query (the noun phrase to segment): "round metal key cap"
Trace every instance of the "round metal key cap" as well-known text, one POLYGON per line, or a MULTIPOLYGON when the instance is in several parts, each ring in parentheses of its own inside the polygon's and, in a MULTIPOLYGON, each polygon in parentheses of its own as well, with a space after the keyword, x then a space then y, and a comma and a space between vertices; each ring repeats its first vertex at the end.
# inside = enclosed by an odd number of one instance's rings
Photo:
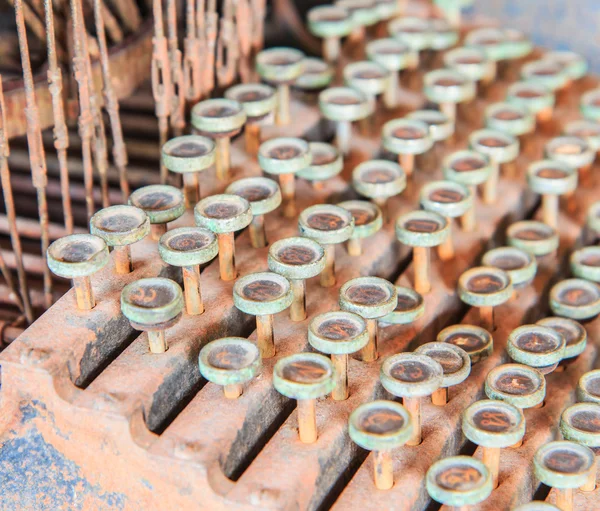
POLYGON ((598 88, 587 92, 581 96, 580 105, 580 110, 584 118, 595 121, 600 121, 600 88, 598 88))
POLYGON ((592 318, 600 314, 600 288, 596 283, 581 279, 568 279, 555 284, 550 291, 550 307, 555 314, 561 316, 577 320, 583 320, 592 318))
POLYGON ((90 220, 90 233, 103 239, 109 247, 113 247, 116 274, 127 274, 134 270, 131 257, 131 245, 145 238, 150 233, 150 222, 145 212, 138 208, 126 205, 118 205, 105 208, 95 213, 90 220))
POLYGON ((336 384, 331 397, 335 400, 344 400, 348 398, 348 355, 358 352, 369 343, 369 334, 366 321, 358 315, 351 312, 341 311, 333 311, 316 316, 311 322, 308 329, 308 340, 312 347, 321 352, 330 355, 333 364, 336 369, 336 384))
POLYGON ((525 109, 510 103, 495 103, 486 108, 485 114, 486 124, 487 128, 509 134, 515 137, 521 137, 534 131, 535 129, 535 117, 525 109))
POLYGON ((439 104, 440 110, 450 118, 455 121, 457 112, 457 104, 472 100, 476 95, 476 89, 475 82, 457 71, 449 69, 443 69, 428 72, 424 78, 424 93, 429 101, 439 104))
POLYGON ((472 30, 465 36, 465 46, 479 48, 483 49, 489 59, 494 62, 498 62, 507 58, 506 49, 506 34, 499 28, 485 27, 472 30))
MULTIPOLYGON (((389 34, 395 39, 407 45, 417 54, 422 51, 430 48, 432 43, 433 35, 429 21, 423 18, 407 16, 402 16, 390 21, 387 26, 389 34)), ((418 58, 411 62, 410 68, 417 68, 419 63, 418 58)))
POLYGON ((406 117, 406 119, 413 120, 425 123, 429 128, 429 133, 434 143, 446 140, 453 136, 455 131, 455 125, 452 119, 443 113, 437 110, 431 110, 417 110, 409 113, 406 117))
POLYGON ((527 252, 515 247, 500 247, 487 251, 482 258, 482 265, 487 266, 494 267, 504 271, 509 275, 514 288, 526 285, 532 282, 537 272, 537 262, 534 256, 527 252))
POLYGON ((453 47, 458 43, 460 37, 458 32, 446 19, 440 18, 430 18, 429 22, 431 37, 430 49, 434 51, 441 52, 448 50, 453 47))
POLYGON ((589 146, 597 153, 600 152, 600 122, 583 119, 569 122, 564 127, 564 135, 572 137, 577 137, 586 141, 589 146))
POLYGON ((320 142, 312 142, 308 144, 311 157, 311 161, 309 166, 297 172, 295 176, 311 181, 315 189, 321 189, 325 181, 339 175, 343 169, 343 156, 339 150, 331 144, 320 142))
POLYGON ((591 402, 600 404, 600 369, 594 369, 596 370, 589 371, 582 375, 578 382, 577 389, 577 399, 581 402, 591 402))
POLYGON ((540 84, 554 92, 565 87, 569 79, 562 66, 554 62, 539 60, 538 61, 530 62, 522 66, 521 71, 521 79, 540 84))
POLYGON ((563 163, 578 170, 579 174, 579 180, 582 182, 588 178, 591 166, 596 158, 596 151, 582 138, 570 136, 563 136, 551 139, 546 145, 544 150, 547 158, 563 163))
POLYGON ((464 76, 475 82, 481 81, 486 83, 491 81, 495 78, 496 70, 496 65, 494 61, 488 58, 487 54, 483 49, 475 47, 460 47, 447 52, 444 56, 444 63, 447 68, 454 70, 460 73, 464 76))
POLYGON ((534 367, 544 374, 548 374, 554 370, 565 355, 566 339, 555 330, 548 327, 537 325, 522 325, 512 331, 507 340, 507 351, 512 360, 518 363, 534 367))
POLYGON ((554 92, 542 84, 532 81, 521 81, 513 84, 508 87, 506 101, 509 103, 527 111, 536 117, 537 122, 547 122, 552 118, 556 101, 554 92))
POLYGON ((362 239, 370 237, 379 231, 383 225, 383 215, 381 210, 376 204, 366 201, 353 200, 340 203, 337 205, 347 210, 351 213, 354 220, 354 229, 347 245, 348 254, 352 256, 359 256, 363 253, 362 246, 362 239))
POLYGON ((574 276, 595 282, 600 284, 600 247, 596 246, 588 246, 575 251, 570 255, 570 264, 571 270, 574 276))
POLYGON ((378 277, 359 277, 346 282, 340 289, 339 302, 341 309, 358 314, 366 320, 370 340, 361 353, 361 359, 366 362, 371 362, 377 359, 378 320, 393 311, 397 305, 397 295, 395 286, 386 280, 378 277))
POLYGON ((362 404, 352 412, 349 418, 349 436, 358 445, 364 449, 373 451, 374 483, 379 490, 386 490, 392 488, 394 481, 391 451, 405 444, 411 437, 413 433, 412 418, 408 411, 401 405, 392 401, 379 400, 362 404))
POLYGON ((340 40, 351 33, 354 28, 355 24, 349 11, 343 7, 332 5, 322 5, 309 9, 307 16, 308 29, 314 35, 323 39, 323 53, 324 59, 328 62, 336 62, 339 58, 341 49, 340 40))
POLYGON ((559 237, 557 231, 553 228, 542 222, 536 221, 522 221, 511 224, 506 231, 507 240, 509 245, 520 249, 537 257, 541 257, 553 253, 558 249, 559 243, 559 237))
POLYGON ((463 324, 448 326, 440 332, 437 337, 437 342, 443 342, 451 344, 461 348, 470 356, 472 365, 473 364, 492 355, 493 347, 493 338, 488 331, 478 326, 463 324))
POLYGON ((326 263, 325 249, 318 243, 312 239, 301 237, 292 237, 276 241, 269 249, 268 260, 269 269, 288 278, 292 287, 293 299, 290 309, 290 316, 293 321, 303 321, 306 317, 306 287, 305 280, 319 275, 325 267, 326 263))
POLYGON ((546 392, 546 385, 544 375, 537 369, 527 366, 519 364, 503 364, 492 369, 487 375, 485 385, 485 391, 488 398, 507 402, 520 409, 530 408, 535 407, 543 403, 546 392))
POLYGON ((576 357, 584 351, 587 343, 587 334, 586 330, 581 324, 574 320, 568 318, 554 317, 548 317, 538 321, 536 324, 553 329, 561 335, 565 340, 566 345, 565 350, 564 359, 576 357))
POLYGON ((288 279, 278 274, 270 272, 260 272, 247 275, 241 278, 233 286, 233 301, 235 306, 244 313, 256 316, 257 332, 257 342, 262 358, 272 358, 275 354, 275 348, 273 326, 273 315, 283 311, 292 304, 293 296, 291 285, 288 279))
POLYGON ((212 383, 223 386, 224 394, 227 399, 235 399, 241 396, 243 392, 243 385, 255 378, 261 368, 261 357, 258 348, 251 342, 246 339, 238 337, 226 337, 208 343, 201 350, 199 356, 199 369, 203 377, 212 383))
POLYGON ((336 381, 335 369, 331 360, 321 354, 307 353, 300 353, 280 359, 274 366, 273 375, 273 385, 278 392, 289 398, 297 400, 297 411, 300 440, 304 443, 314 443, 317 439, 315 400, 326 395, 334 389, 336 381))
POLYGON ((575 52, 569 51, 552 51, 544 54, 541 61, 545 61, 555 63, 563 67, 564 72, 568 77, 570 81, 576 81, 586 76, 588 72, 589 68, 587 61, 583 56, 575 52))
POLYGON ((396 308, 381 319, 380 322, 386 324, 404 325, 413 323, 423 316, 425 312, 425 307, 423 297, 417 292, 410 288, 395 285, 398 298, 396 308))
POLYGON ((150 353, 165 353, 168 347, 165 335, 166 330, 178 322, 182 314, 184 303, 183 294, 179 285, 170 279, 156 277, 141 279, 133 282, 124 287, 121 293, 121 310, 123 314, 130 322, 132 327, 137 330, 146 331, 148 335, 150 353))
POLYGON ((343 74, 345 84, 364 93, 371 101, 375 101, 377 97, 383 93, 388 89, 391 73, 388 69, 376 62, 370 61, 361 61, 348 64, 344 67, 343 74))
POLYGON ((105 266, 108 262, 110 257, 106 243, 102 238, 91 234, 72 234, 58 239, 48 247, 46 258, 49 269, 55 274, 64 278, 72 279, 75 290, 77 308, 81 310, 92 310, 96 304, 91 284, 90 277, 105 266))
POLYGON ((431 136, 428 125, 423 122, 404 118, 389 121, 382 127, 382 137, 383 147, 388 151, 397 155, 399 163, 406 175, 410 177, 413 173, 415 168, 415 155, 424 153, 428 151, 432 148, 434 142, 431 136))
POLYGON ((153 240, 158 240, 167 230, 167 224, 181 217, 185 211, 185 206, 184 197, 181 191, 172 186, 164 185, 150 185, 138 189, 131 194, 129 198, 129 204, 143 210, 146 214, 150 222, 150 235, 153 240))
POLYGON ((294 81, 293 86, 297 89, 311 95, 320 91, 330 86, 335 74, 334 69, 330 64, 321 59, 313 57, 305 57, 303 61, 303 73, 294 81))

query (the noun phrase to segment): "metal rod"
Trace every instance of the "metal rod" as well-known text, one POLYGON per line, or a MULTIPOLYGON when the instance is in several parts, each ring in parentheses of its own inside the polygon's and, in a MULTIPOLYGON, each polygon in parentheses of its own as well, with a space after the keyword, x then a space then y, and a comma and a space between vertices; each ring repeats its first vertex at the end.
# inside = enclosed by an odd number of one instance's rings
POLYGON ((170 121, 176 137, 182 135, 185 127, 185 103, 186 99, 185 82, 183 78, 182 55, 178 45, 177 24, 177 9, 175 0, 168 0, 167 7, 167 17, 168 47, 171 70, 172 81, 174 92, 172 98, 170 121))

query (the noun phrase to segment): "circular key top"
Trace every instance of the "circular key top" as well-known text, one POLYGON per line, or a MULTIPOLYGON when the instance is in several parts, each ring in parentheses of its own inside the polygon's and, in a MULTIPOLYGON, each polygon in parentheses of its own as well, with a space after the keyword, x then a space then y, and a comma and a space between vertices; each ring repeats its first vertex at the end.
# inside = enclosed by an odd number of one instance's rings
POLYGON ((389 86, 391 72, 379 63, 371 61, 361 61, 348 64, 344 67, 343 74, 345 85, 363 92, 370 100, 374 102, 378 96, 384 92, 389 86))
POLYGON ((278 125, 286 125, 290 123, 290 91, 289 86, 302 74, 304 65, 304 53, 294 48, 273 47, 259 52, 256 57, 256 71, 263 80, 277 86, 277 95, 278 99, 276 121, 278 125))
POLYGON ((583 402, 591 402, 600 404, 600 369, 596 369, 588 372, 580 377, 577 387, 577 400, 583 402))
POLYGON ((167 224, 181 217, 185 211, 185 206, 184 197, 181 191, 172 186, 164 185, 150 185, 138 189, 131 194, 129 198, 129 204, 143 210, 146 214, 150 222, 150 235, 153 240, 157 241, 163 234, 167 232, 167 224))
POLYGON ((324 182, 340 174, 343 169, 343 156, 339 150, 331 144, 319 142, 311 142, 309 145, 309 151, 311 155, 311 161, 309 166, 297 172, 296 176, 312 182, 314 189, 318 190, 322 189, 324 182))
POLYGON ((389 121, 383 126, 382 133, 382 137, 383 147, 388 151, 394 154, 398 155, 400 165, 408 177, 412 176, 415 166, 415 155, 424 153, 428 151, 432 148, 434 142, 430 134, 428 125, 423 122, 403 118, 389 121))
POLYGON ((325 249, 326 263, 325 267, 321 273, 320 282, 323 287, 332 287, 335 283, 335 245, 347 241, 351 236, 354 229, 354 219, 351 213, 347 210, 339 206, 324 204, 319 204, 305 209, 299 216, 298 226, 301 235, 314 240, 323 245, 325 249))
POLYGON ((399 217, 396 222, 396 237, 400 242, 413 247, 414 281, 415 290, 422 295, 428 293, 431 289, 429 274, 430 258, 429 248, 441 245, 448 238, 450 226, 448 220, 436 213, 428 211, 413 211, 399 217))
POLYGON ((174 138, 166 142, 162 148, 162 162, 169 171, 181 174, 183 179, 183 189, 185 200, 185 207, 192 208, 201 199, 200 182, 200 173, 210 168, 214 165, 216 157, 216 145, 210 138, 197 135, 188 135, 174 138))
POLYGON ((258 272, 241 277, 233 286, 233 301, 235 306, 244 313, 256 316, 257 332, 257 342, 262 358, 272 358, 275 354, 275 348, 273 326, 273 316, 286 309, 292 304, 293 296, 291 285, 288 279, 276 273, 268 272, 258 272))
POLYGON ((355 167, 352 174, 352 183, 355 190, 360 194, 373 200, 381 209, 384 221, 387 217, 388 199, 402 193, 406 187, 406 175, 403 169, 397 163, 384 160, 371 160, 362 163, 355 167))
POLYGON ((486 27, 484 28, 478 28, 470 31, 465 38, 465 46, 479 48, 483 49, 489 60, 496 62, 507 59, 507 40, 506 35, 500 28, 486 27))
POLYGON ((361 351, 361 359, 366 362, 371 362, 377 359, 378 320, 393 311, 397 305, 396 287, 386 280, 378 277, 359 277, 348 281, 340 288, 339 303, 341 309, 358 314, 366 320, 369 337, 369 341, 366 347, 361 351))
POLYGON ((412 417, 404 407, 396 402, 383 400, 378 400, 362 404, 353 411, 349 418, 349 436, 358 445, 364 449, 373 451, 374 482, 377 489, 386 490, 392 488, 394 481, 391 451, 407 443, 413 434, 412 417))
POLYGON ((487 128, 508 134, 514 137, 520 137, 532 133, 535 129, 535 117, 525 109, 510 103, 495 103, 486 108, 485 113, 486 124, 487 128))
POLYGON ((580 105, 580 109, 582 114, 585 119, 596 121, 600 121, 600 88, 591 90, 585 93, 581 96, 580 105))
POLYGON ((390 36, 400 42, 408 46, 415 54, 415 59, 410 62, 409 68, 416 69, 419 63, 419 52, 430 48, 432 43, 433 35, 429 21, 423 18, 406 16, 402 16, 390 21, 387 26, 390 36))
POLYGON ((352 256, 359 256, 363 253, 361 240, 370 237, 379 231, 383 225, 383 215, 381 210, 376 204, 366 201, 351 200, 339 203, 338 206, 348 210, 351 214, 354 220, 354 229, 347 245, 348 254, 352 256))
POLYGON ((554 441, 542 445, 537 451, 533 458, 535 475, 540 482, 556 490, 556 504, 559 509, 567 511, 573 511, 573 490, 585 485, 595 467, 596 462, 594 453, 589 447, 568 441, 554 441))
POLYGON ((508 60, 514 60, 523 59, 532 53, 534 46, 531 40, 527 38, 523 32, 513 28, 504 28, 502 30, 505 40, 504 44, 505 50, 505 58, 508 60))
POLYGON ((450 25, 446 19, 438 18, 430 18, 429 20, 431 36, 430 49, 434 51, 443 52, 455 46, 459 40, 459 33, 450 25))
POLYGON ((468 354, 461 348, 449 343, 439 342, 428 342, 418 347, 415 351, 415 353, 428 356, 437 361, 441 366, 443 370, 443 376, 440 388, 433 392, 432 397, 432 403, 438 406, 442 406, 446 405, 448 401, 449 387, 457 385, 461 383, 469 376, 471 368, 471 360, 468 354))
POLYGON ((412 353, 401 353, 386 358, 381 366, 380 379, 384 388, 394 396, 402 397, 404 406, 409 410, 413 419, 414 431, 407 445, 419 445, 421 441, 421 398, 429 396, 441 387, 443 376, 443 368, 437 361, 425 355, 412 353))
POLYGON ((410 288, 395 285, 398 298, 396 308, 381 319, 380 322, 387 324, 404 325, 413 323, 423 316, 425 312, 424 300, 420 294, 410 288))
POLYGON ((473 132, 469 138, 469 142, 471 149, 486 156, 489 160, 491 164, 491 169, 490 174, 484 185, 483 201, 487 204, 492 204, 497 200, 498 183, 500 176, 500 170, 503 165, 512 162, 519 156, 520 146, 519 140, 512 135, 505 132, 494 129, 484 129, 473 132))
POLYGON ((588 72, 589 68, 588 64, 585 58, 579 54, 571 51, 552 51, 544 54, 542 58, 542 62, 547 61, 563 67, 563 71, 568 77, 570 81, 576 81, 586 76, 588 72))
POLYGON ((380 19, 376 4, 376 0, 336 0, 334 5, 347 9, 351 14, 352 20, 354 24, 354 28, 348 39, 358 47, 363 47, 366 36, 366 27, 376 24, 380 19))
POLYGON ((91 283, 90 277, 105 266, 108 262, 110 257, 106 243, 102 238, 91 234, 73 234, 62 237, 55 241, 48 247, 46 257, 49 269, 55 274, 64 278, 72 279, 75 290, 77 307, 81 310, 92 310, 96 304, 91 283))
POLYGON ((219 179, 225 179, 229 177, 231 163, 230 148, 230 139, 240 131, 247 119, 244 108, 239 102, 222 98, 215 98, 202 101, 193 107, 191 113, 191 121, 193 126, 200 134, 208 136, 214 140, 216 147, 214 158, 216 169, 216 174, 219 179))
POLYGON ((539 370, 531 367, 519 364, 503 364, 492 369, 487 375, 485 385, 485 392, 488 398, 507 402, 520 409, 531 408, 535 407, 543 403, 546 393, 546 384, 544 376, 539 370))
POLYGON ((509 245, 520 249, 537 257, 541 257, 553 253, 558 249, 559 243, 559 239, 557 231, 543 222, 535 221, 520 221, 510 225, 506 232, 507 240, 509 245))
POLYGON ((455 131, 455 126, 452 120, 442 112, 435 110, 418 110, 410 113, 405 117, 406 119, 418 121, 425 123, 429 128, 429 134, 434 143, 446 140, 453 136, 455 131))
POLYGON ((255 248, 263 248, 267 246, 267 240, 265 228, 265 215, 273 211, 279 207, 282 201, 281 191, 278 184, 271 179, 260 177, 251 177, 238 180, 230 184, 226 189, 226 193, 239 196, 247 200, 250 205, 253 217, 249 226, 249 230, 252 246, 255 248))
POLYGON ((346 155, 350 153, 351 133, 351 123, 366 118, 372 114, 374 110, 374 105, 365 94, 360 91, 347 87, 334 87, 322 91, 319 96, 319 107, 323 117, 336 123, 336 145, 342 154, 346 155))
POLYGON ((587 333, 584 327, 576 321, 568 318, 552 317, 547 317, 539 321, 535 324, 551 328, 564 337, 566 343, 565 350, 564 359, 576 357, 584 351, 587 343, 587 333))
POLYGON ((269 250, 268 259, 268 265, 270 270, 282 275, 290 280, 293 294, 293 299, 290 309, 290 316, 293 321, 303 321, 306 317, 306 287, 305 280, 319 275, 325 267, 326 262, 325 249, 318 243, 312 239, 300 237, 292 237, 279 240, 272 244, 269 250))
POLYGON ((424 80, 424 87, 423 91, 427 99, 432 102, 439 104, 440 110, 452 120, 456 122, 457 104, 470 101, 476 96, 476 89, 475 82, 455 70, 447 69, 440 69, 426 73, 424 80))
POLYGON ((113 248, 116 274, 127 274, 134 270, 131 255, 131 245, 145 238, 150 233, 150 222, 145 212, 139 208, 127 205, 115 205, 100 210, 93 215, 90 220, 90 233, 103 239, 108 246, 113 248))
POLYGON ((514 511, 561 511, 559 508, 549 503, 538 501, 533 501, 514 508, 514 511))
POLYGON ((555 314, 561 316, 577 320, 584 320, 592 318, 600 314, 600 288, 596 283, 581 279, 566 279, 554 285, 550 292, 550 307, 555 314))
POLYGON ((510 357, 514 362, 536 368, 543 374, 547 374, 553 371, 564 357, 565 353, 566 341, 564 337, 555 330, 548 327, 537 325, 522 325, 512 331, 508 338, 506 348, 510 357))
POLYGON ((600 284, 600 247, 596 246, 588 246, 575 251, 570 255, 570 265, 572 273, 576 277, 586 279, 600 284))
POLYGON ((493 350, 493 339, 488 331, 478 326, 463 324, 448 326, 437 335, 437 342, 443 342, 452 344, 461 348, 470 356, 472 365, 490 356, 493 350))
POLYGON ((496 65, 494 61, 488 58, 486 53, 482 48, 472 47, 462 47, 451 50, 444 55, 444 63, 446 67, 462 74, 462 75, 475 82, 480 82, 488 83, 494 80, 496 72, 496 65))
POLYGON ((223 281, 233 281, 237 276, 237 271, 235 265, 235 242, 234 233, 247 227, 252 221, 253 217, 250 203, 245 199, 237 195, 221 194, 208 197, 199 202, 194 209, 194 213, 196 225, 207 228, 218 236, 220 277, 223 281))
POLYGON ((225 398, 230 399, 237 399, 242 395, 244 384, 254 379, 261 369, 261 357, 258 348, 251 342, 246 339, 238 337, 226 337, 208 343, 201 350, 199 354, 199 371, 206 380, 223 387, 225 398))
POLYGON ((200 280, 200 265, 212 260, 218 254, 218 241, 214 233, 210 230, 198 227, 183 227, 169 231, 161 237, 158 247, 161 258, 168 264, 182 268, 186 312, 190 315, 198 315, 204 313, 204 304, 202 298, 200 280))
POLYGON ((575 191, 577 187, 578 176, 576 171, 570 166, 559 161, 543 160, 530 165, 527 170, 527 178, 528 184, 532 191, 542 195, 543 221, 551 227, 557 228, 558 224, 559 202, 559 196, 569 194, 575 191))
POLYGON ((421 205, 425 210, 435 212, 447 219, 449 223, 449 235, 445 242, 438 247, 438 254, 443 261, 452 259, 455 253, 452 234, 451 219, 460 217, 463 226, 463 230, 470 231, 474 220, 472 215, 473 201, 473 196, 470 190, 462 184, 450 181, 434 181, 424 185, 421 189, 420 198, 421 205))
POLYGON ((534 83, 538 83, 544 86, 548 89, 554 92, 565 87, 569 79, 562 66, 556 63, 540 60, 524 64, 521 69, 521 78, 526 81, 530 81, 534 83))
POLYGON ((344 400, 348 398, 348 355, 355 353, 363 349, 369 343, 369 332, 367 328, 367 324, 363 318, 356 314, 344 311, 332 311, 317 316, 310 322, 308 330, 308 341, 314 349, 331 356, 332 362, 336 370, 336 384, 331 397, 335 400, 344 400))
POLYGON ((289 218, 294 217, 296 213, 295 196, 295 174, 299 171, 305 169, 310 165, 312 158, 308 143, 302 139, 287 137, 281 137, 272 139, 263 143, 259 148, 258 159, 260 165, 264 172, 274 175, 278 175, 280 183, 284 206, 284 216, 289 218))
POLYGON ((227 99, 238 102, 242 107, 246 115, 246 121, 244 134, 245 140, 246 152, 252 156, 256 157, 261 140, 261 125, 267 122, 272 124, 272 117, 277 105, 277 96, 275 90, 271 87, 265 84, 257 83, 245 83, 232 86, 225 91, 224 96, 227 99))
POLYGON ((300 353, 280 359, 275 365, 273 372, 273 385, 277 391, 288 398, 297 400, 297 411, 300 441, 304 443, 314 443, 317 439, 317 430, 315 405, 317 399, 330 393, 334 389, 336 380, 335 369, 332 362, 325 356, 313 353, 300 353))
POLYGON ((483 462, 489 470, 492 477, 494 490, 498 485, 498 480, 501 449, 520 443, 525 433, 525 419, 521 410, 506 402, 494 400, 482 400, 474 403, 464 410, 462 418, 462 430, 467 439, 483 448, 483 462))
POLYGON ((531 114, 535 116, 538 122, 547 122, 552 118, 554 110, 555 100, 554 92, 541 83, 526 81, 521 81, 510 85, 507 91, 507 96, 506 101, 509 103, 527 111, 531 114))
POLYGON ((184 307, 184 298, 179 284, 167 278, 154 277, 141 279, 133 282, 124 287, 121 293, 121 310, 123 314, 130 322, 134 329, 147 332, 148 336, 150 353, 165 353, 168 348, 165 332, 179 321, 184 307))
POLYGON ((322 5, 311 8, 308 12, 307 17, 308 30, 314 35, 323 39, 323 48, 322 52, 325 60, 328 62, 336 62, 339 58, 341 50, 340 40, 351 33, 355 25, 350 12, 346 9, 342 7, 333 5, 322 5))
POLYGON ((512 282, 514 288, 518 287, 522 287, 532 282, 537 272, 537 261, 533 255, 518 248, 512 247, 498 247, 485 253, 482 259, 482 265, 494 267, 504 271, 508 274, 512 282))
POLYGON ((305 57, 303 63, 303 73, 294 81, 293 86, 298 89, 303 91, 308 94, 319 92, 330 86, 335 74, 334 69, 330 64, 318 58, 312 57, 305 57))
POLYGON ((596 154, 600 151, 600 122, 583 119, 569 122, 564 126, 564 135, 571 137, 576 137, 584 140, 596 154))
POLYGON ((585 140, 578 137, 572 137, 565 136, 554 138, 547 143, 545 147, 545 153, 547 158, 563 163, 578 170, 579 172, 579 179, 583 182, 589 175, 591 166, 595 159, 596 155, 595 151, 585 140))
POLYGON ((439 460, 430 467, 426 475, 426 487, 429 494, 437 502, 458 508, 474 505, 484 501, 492 493, 493 485, 491 474, 483 462, 469 456, 454 456, 439 460))
POLYGON ((474 307, 478 307, 482 327, 491 332, 495 330, 494 315, 493 308, 506 302, 510 299, 513 293, 513 285, 509 275, 504 271, 497 268, 480 266, 472 268, 464 272, 459 279, 458 284, 458 292, 459 296, 463 302, 474 307))

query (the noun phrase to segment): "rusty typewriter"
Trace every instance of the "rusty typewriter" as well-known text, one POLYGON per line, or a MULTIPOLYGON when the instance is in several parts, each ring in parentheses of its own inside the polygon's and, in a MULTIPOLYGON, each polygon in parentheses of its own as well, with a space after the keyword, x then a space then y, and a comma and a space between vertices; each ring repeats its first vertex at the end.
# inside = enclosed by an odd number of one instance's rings
POLYGON ((0 174, 4 206, 0 210, 0 343, 0 510, 188 510, 600 511, 596 456, 600 448, 600 189, 596 154, 600 153, 600 84, 580 54, 536 48, 526 34, 464 16, 469 0, 337 0, 331 3, 252 0, 11 0, 0 4, 0 174))

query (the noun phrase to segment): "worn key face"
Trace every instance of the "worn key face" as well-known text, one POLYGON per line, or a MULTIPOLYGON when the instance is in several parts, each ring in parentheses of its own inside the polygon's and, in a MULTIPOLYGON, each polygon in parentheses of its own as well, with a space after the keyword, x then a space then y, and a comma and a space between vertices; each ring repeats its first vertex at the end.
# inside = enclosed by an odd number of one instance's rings
POLYGON ((503 433, 514 427, 515 423, 514 417, 511 416, 503 410, 482 410, 473 415, 473 421, 476 427, 482 430, 495 433, 503 433))
POLYGON ((315 399, 331 392, 335 385, 333 377, 334 369, 330 359, 322 355, 314 353, 299 353, 279 360, 275 365, 273 372, 274 379, 273 384, 280 393, 292 399, 315 399))
POLYGON ((512 331, 508 338, 507 347, 507 351, 510 357, 516 362, 538 368, 542 373, 546 374, 554 370, 560 361, 564 358, 566 343, 564 338, 555 330, 544 326, 536 325, 523 325, 512 331))
MULTIPOLYGON (((200 136, 193 139, 182 139, 181 141, 177 141, 169 146, 165 147, 165 151, 168 155, 175 156, 179 158, 194 158, 205 155, 214 150, 214 145, 207 140, 205 142, 200 136)), ((213 110, 208 110, 205 114, 215 117, 213 110)))
POLYGON ((382 317, 393 311, 397 304, 397 299, 396 288, 389 282, 384 279, 376 277, 360 277, 346 282, 340 290, 340 295, 339 302, 342 309, 356 313, 367 319, 373 319, 382 317))
POLYGON ((437 337, 437 342, 446 342, 461 348, 468 353, 473 363, 477 362, 491 354, 493 347, 493 339, 489 332, 480 327, 471 325, 453 325, 442 330, 437 337))
POLYGON ((89 236, 89 237, 70 240, 57 246, 53 255, 57 260, 68 263, 82 263, 92 260, 94 257, 105 249, 105 245, 100 238, 89 236))
POLYGON ((562 414, 560 420, 560 429, 565 439, 595 449, 600 448, 600 404, 591 402, 580 402, 572 405, 565 409, 562 414))
POLYGON ((249 366, 256 358, 255 354, 247 350, 243 345, 228 344, 213 348, 208 356, 208 362, 215 368, 226 370, 234 370, 249 366))
POLYGON ((460 384, 467 378, 470 373, 471 367, 471 361, 468 353, 460 348, 448 343, 440 342, 428 342, 418 347, 415 352, 429 357, 439 363, 443 371, 443 376, 441 386, 445 388, 460 384))
POLYGON ((582 353, 585 348, 587 341, 587 333, 584 327, 579 323, 568 318, 550 317, 538 321, 537 324, 551 328, 560 334, 566 340, 565 354, 565 358, 572 358, 582 353))
POLYGON ((600 313, 600 288, 596 283, 581 279, 567 279, 558 283, 551 289, 550 296, 550 306, 557 315, 568 317, 572 319, 585 319, 593 317, 600 313))
POLYGON ((336 230, 342 228, 346 223, 345 219, 333 213, 329 212, 325 212, 321 213, 317 213, 309 216, 307 220, 308 225, 312 228, 322 231, 327 231, 336 230))
POLYGON ((405 418, 399 413, 386 407, 381 407, 379 408, 372 408, 362 414, 359 420, 359 427, 366 432, 377 435, 387 435, 395 432, 402 428, 405 424, 405 418))
POLYGON ((359 334, 364 327, 361 329, 362 326, 351 320, 338 318, 324 321, 318 327, 317 331, 320 336, 330 340, 347 340, 354 337, 359 334))
POLYGON ((166 324, 175 321, 181 314, 184 304, 183 294, 180 285, 167 278, 156 277, 140 279, 129 284, 121 291, 121 309, 124 315, 139 329, 166 324))
POLYGON ((391 376, 396 379, 405 382, 416 383, 425 381, 432 376, 432 372, 429 366, 426 365, 417 361, 402 361, 393 365, 390 372, 391 376))
POLYGON ((525 420, 522 412, 517 408, 509 403, 496 400, 481 400, 472 404, 463 412, 462 429, 467 438, 478 445, 489 448, 506 448, 522 440, 525 432, 525 420))
POLYGON ((354 313, 345 311, 331 311, 317 316, 310 321, 308 332, 308 341, 314 348, 323 353, 334 355, 340 355, 354 353, 360 350, 368 343, 369 335, 365 320, 360 316, 354 313))
POLYGON ((295 245, 291 245, 281 249, 276 253, 279 260, 285 264, 297 266, 308 264, 316 260, 321 255, 307 246, 295 245))
POLYGON ((442 471, 438 474, 436 479, 438 484, 444 488, 451 490, 466 491, 473 489, 480 484, 483 478, 482 474, 472 466, 458 464, 442 471))
POLYGON ((86 277, 90 276, 104 267, 109 262, 109 254, 107 246, 103 239, 97 236, 90 234, 75 234, 60 238, 52 243, 49 247, 47 253, 47 260, 48 266, 53 273, 62 277, 74 279, 80 277, 86 277))
POLYGON ((589 459, 583 456, 578 452, 574 450, 566 448, 556 448, 549 451, 542 459, 542 461, 547 468, 553 471, 566 474, 570 474, 579 473, 589 467, 589 459))
POLYGON ((542 402, 545 396, 546 389, 544 376, 541 372, 534 368, 519 364, 504 364, 493 369, 489 372, 486 379, 485 388, 487 396, 491 399, 496 399, 508 402, 519 408, 527 408, 532 407, 542 402))

